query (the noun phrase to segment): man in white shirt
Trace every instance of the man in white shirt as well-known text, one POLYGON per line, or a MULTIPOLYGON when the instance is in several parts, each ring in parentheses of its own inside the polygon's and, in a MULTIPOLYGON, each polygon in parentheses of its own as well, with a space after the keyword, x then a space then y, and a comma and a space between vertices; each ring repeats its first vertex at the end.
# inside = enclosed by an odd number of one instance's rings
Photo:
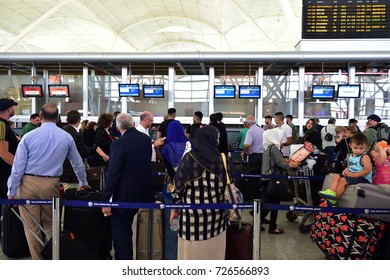
MULTIPOLYGON (((140 122, 136 127, 137 130, 149 136, 150 137, 149 129, 150 129, 153 123, 153 117, 154 117, 152 113, 148 111, 145 111, 141 113, 140 118, 140 122)), ((157 160, 156 152, 155 148, 157 148, 163 145, 165 139, 163 138, 159 138, 154 141, 152 139, 152 156, 151 161, 156 162, 157 160)))
POLYGON ((282 140, 280 145, 282 154, 283 154, 283 157, 289 157, 290 155, 290 150, 292 142, 292 130, 290 126, 288 124, 284 123, 284 113, 282 112, 279 112, 275 113, 275 122, 278 126, 278 129, 281 129, 283 132, 282 140))
POLYGON ((327 164, 333 164, 333 163, 335 159, 335 154, 334 150, 336 145, 336 141, 337 134, 335 130, 336 129, 335 122, 336 124, 336 119, 331 117, 328 121, 328 125, 323 127, 321 130, 321 133, 322 147, 324 151, 327 155, 327 164))

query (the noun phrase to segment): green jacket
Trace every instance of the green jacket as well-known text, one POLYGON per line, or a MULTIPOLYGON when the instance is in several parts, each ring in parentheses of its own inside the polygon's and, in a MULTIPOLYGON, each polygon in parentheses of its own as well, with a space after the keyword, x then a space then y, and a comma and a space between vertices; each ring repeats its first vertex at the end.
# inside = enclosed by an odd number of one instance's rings
POLYGON ((24 135, 30 131, 31 131, 36 128, 36 126, 29 122, 30 123, 28 123, 24 126, 22 132, 23 132, 23 136, 24 135))

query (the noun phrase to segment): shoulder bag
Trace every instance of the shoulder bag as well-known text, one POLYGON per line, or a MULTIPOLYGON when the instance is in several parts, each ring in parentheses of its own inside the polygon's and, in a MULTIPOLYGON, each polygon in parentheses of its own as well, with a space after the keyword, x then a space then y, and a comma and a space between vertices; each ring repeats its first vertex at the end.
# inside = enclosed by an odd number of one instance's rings
MULTIPOLYGON (((290 195, 288 179, 286 178, 271 178, 268 185, 267 190, 267 194, 273 196, 277 196, 275 195, 281 196, 290 195)), ((271 175, 280 176, 286 176, 287 172, 282 169, 274 163, 272 166, 272 152, 270 149, 270 155, 269 159, 270 163, 270 169, 267 173, 271 175)), ((273 144, 270 148, 271 150, 272 148, 273 144)))
MULTIPOLYGON (((241 191, 236 187, 235 187, 234 183, 230 182, 230 178, 228 172, 226 157, 224 153, 221 153, 226 174, 227 185, 226 186, 224 193, 224 197, 225 203, 232 204, 239 204, 244 202, 243 195, 241 191)), ((230 221, 240 221, 241 219, 241 210, 237 209, 230 209, 226 212, 228 212, 228 216, 230 221)))

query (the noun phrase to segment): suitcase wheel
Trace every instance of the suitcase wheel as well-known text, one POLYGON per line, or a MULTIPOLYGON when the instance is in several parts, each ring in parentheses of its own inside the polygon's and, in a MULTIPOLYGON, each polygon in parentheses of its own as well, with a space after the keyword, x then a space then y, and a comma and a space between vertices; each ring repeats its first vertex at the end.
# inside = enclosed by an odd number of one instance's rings
POLYGON ((288 221, 293 222, 297 219, 298 215, 295 211, 289 211, 286 213, 286 217, 288 221))

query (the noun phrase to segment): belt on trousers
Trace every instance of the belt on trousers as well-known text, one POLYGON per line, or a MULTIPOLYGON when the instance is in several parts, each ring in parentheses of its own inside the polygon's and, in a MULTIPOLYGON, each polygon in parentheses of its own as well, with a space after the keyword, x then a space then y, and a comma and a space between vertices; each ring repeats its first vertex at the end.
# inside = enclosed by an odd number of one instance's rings
POLYGON ((60 178, 57 176, 47 176, 43 175, 29 174, 26 173, 23 175, 36 177, 47 178, 60 178))

